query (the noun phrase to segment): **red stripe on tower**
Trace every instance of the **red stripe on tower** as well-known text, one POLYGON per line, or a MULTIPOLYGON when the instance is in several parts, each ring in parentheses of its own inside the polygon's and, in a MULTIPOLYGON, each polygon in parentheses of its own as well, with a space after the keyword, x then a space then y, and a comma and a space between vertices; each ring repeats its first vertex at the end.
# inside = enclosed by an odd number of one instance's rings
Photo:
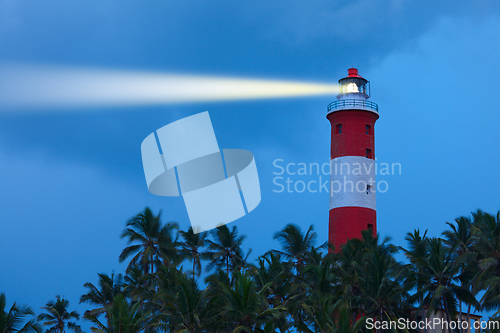
POLYGON ((370 82, 359 75, 357 68, 349 68, 348 76, 339 80, 340 90, 337 100, 329 104, 327 118, 331 124, 331 177, 329 223, 329 241, 334 247, 336 252, 349 239, 360 238, 363 230, 371 229, 373 234, 377 233, 376 218, 375 171, 374 126, 376 121, 379 117, 377 105, 369 100, 370 94, 370 82))

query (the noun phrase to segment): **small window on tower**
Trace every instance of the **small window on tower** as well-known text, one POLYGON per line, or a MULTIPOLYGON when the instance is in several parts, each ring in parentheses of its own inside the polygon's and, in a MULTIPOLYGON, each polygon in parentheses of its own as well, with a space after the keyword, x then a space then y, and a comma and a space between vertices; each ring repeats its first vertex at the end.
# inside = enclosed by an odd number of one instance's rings
POLYGON ((342 132, 342 124, 337 124, 336 127, 336 134, 341 134, 342 132))
POLYGON ((372 155, 372 150, 370 149, 366 149, 366 158, 372 159, 373 158, 372 155))
POLYGON ((371 231, 373 231, 373 224, 367 224, 367 229, 371 231))
POLYGON ((372 186, 371 185, 367 185, 367 188, 366 193, 369 194, 370 194, 370 193, 372 190, 372 186))
POLYGON ((366 125, 365 131, 366 129, 366 134, 372 135, 371 134, 371 125, 366 125))

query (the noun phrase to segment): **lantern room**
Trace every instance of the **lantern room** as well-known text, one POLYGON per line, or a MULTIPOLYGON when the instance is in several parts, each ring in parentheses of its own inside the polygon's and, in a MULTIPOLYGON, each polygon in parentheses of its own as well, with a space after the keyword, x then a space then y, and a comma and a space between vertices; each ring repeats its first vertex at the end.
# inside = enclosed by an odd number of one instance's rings
POLYGON ((339 99, 368 99, 370 96, 370 85, 369 81, 360 76, 356 68, 348 68, 348 76, 343 78, 339 80, 339 95, 336 97, 339 99))

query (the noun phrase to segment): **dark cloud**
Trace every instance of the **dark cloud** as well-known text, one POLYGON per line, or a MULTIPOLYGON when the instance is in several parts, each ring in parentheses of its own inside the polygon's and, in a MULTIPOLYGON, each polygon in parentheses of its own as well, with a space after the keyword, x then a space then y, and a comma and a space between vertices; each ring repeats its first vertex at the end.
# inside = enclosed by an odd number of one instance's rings
POLYGON ((338 77, 338 69, 354 64, 367 67, 371 60, 383 57, 394 50, 405 47, 444 16, 467 15, 479 18, 498 11, 500 6, 492 1, 484 1, 473 5, 448 1, 426 1, 414 2, 402 0, 368 1, 283 1, 279 2, 181 1, 152 1, 145 3, 126 1, 48 1, 40 2, 7 0, 2 5, 4 21, 1 27, 0 40, 3 46, 0 50, 0 57, 5 59, 110 66, 253 75, 270 75, 327 79, 333 75, 338 77))
MULTIPOLYGON (((131 1, 81 1, 67 2, 56 0, 40 2, 7 0, 0 4, 3 19, 0 28, 0 59, 40 63, 67 64, 95 67, 126 68, 257 77, 285 78, 334 82, 345 73, 345 68, 354 65, 366 72, 393 52, 414 47, 419 37, 446 15, 464 16, 479 19, 490 13, 496 13, 500 6, 491 1, 472 6, 450 2, 426 1, 416 3, 408 1, 303 1, 234 3, 229 1, 153 1, 141 4, 131 1)), ((286 147, 291 143, 306 147, 311 139, 300 139, 295 135, 305 123, 296 123, 290 120, 302 116, 306 125, 316 126, 311 117, 316 111, 320 113, 334 96, 311 99, 281 100, 268 102, 195 104, 184 106, 120 108, 84 110, 71 110, 67 113, 42 112, 38 114, 0 115, 0 138, 9 146, 20 150, 42 149, 59 157, 103 166, 116 175, 117 171, 139 173, 141 168, 137 147, 144 137, 155 129, 184 116, 207 110, 212 111, 219 123, 243 123, 256 135, 232 138, 236 145, 242 140, 272 143, 276 146, 286 147)))

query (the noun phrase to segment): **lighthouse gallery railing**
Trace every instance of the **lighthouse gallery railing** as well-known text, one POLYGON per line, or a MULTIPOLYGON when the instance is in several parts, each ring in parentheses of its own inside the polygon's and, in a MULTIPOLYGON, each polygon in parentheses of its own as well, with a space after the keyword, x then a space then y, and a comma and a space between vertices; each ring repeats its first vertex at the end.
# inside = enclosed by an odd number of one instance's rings
POLYGON ((354 107, 359 107, 368 108, 374 110, 378 113, 378 105, 375 103, 370 101, 364 100, 351 99, 348 99, 344 100, 338 100, 333 102, 328 105, 327 110, 329 112, 332 110, 343 108, 354 107))

